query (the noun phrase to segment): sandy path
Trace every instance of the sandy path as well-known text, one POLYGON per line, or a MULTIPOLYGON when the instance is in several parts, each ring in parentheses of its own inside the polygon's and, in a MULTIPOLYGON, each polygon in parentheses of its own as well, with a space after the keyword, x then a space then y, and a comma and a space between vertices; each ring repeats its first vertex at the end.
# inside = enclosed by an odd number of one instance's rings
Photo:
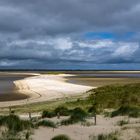
MULTIPOLYGON (((128 119, 128 117, 124 116, 120 116, 112 118, 101 116, 103 115, 97 115, 97 124, 95 127, 94 122, 94 118, 87 119, 88 123, 89 122, 93 124, 90 126, 84 126, 80 124, 75 124, 67 126, 60 126, 57 128, 53 130, 53 128, 43 127, 39 127, 39 129, 36 129, 34 132, 33 137, 32 135, 33 140, 51 140, 51 138, 57 135, 62 134, 68 135, 72 140, 93 140, 92 137, 101 134, 107 134, 118 131, 122 132, 123 130, 121 129, 122 127, 117 124, 119 121, 128 119)), ((130 137, 129 133, 133 130, 134 130, 132 126, 135 125, 136 125, 139 127, 140 127, 140 123, 136 123, 139 122, 140 122, 140 119, 139 118, 133 119, 135 118, 129 118, 130 123, 124 126, 130 126, 130 128, 132 127, 132 130, 124 130, 127 132, 123 132, 121 135, 122 140, 131 140, 135 137, 139 137, 137 133, 136 135, 134 132, 132 132, 130 137)), ((61 120, 66 119, 66 117, 62 117, 59 119, 55 118, 47 119, 57 123, 55 122, 60 122, 61 120)))
MULTIPOLYGON (((14 81, 14 83, 18 89, 20 94, 21 93, 26 94, 30 96, 28 102, 32 103, 45 101, 55 99, 61 98, 68 97, 80 94, 85 92, 95 87, 88 86, 78 85, 71 83, 67 83, 66 81, 66 77, 71 76, 73 75, 64 74, 54 75, 50 75, 44 74, 46 75, 40 75, 27 78, 20 80, 14 81)), ((27 103, 27 99, 23 100, 13 101, 4 102, 0 102, 0 106, 2 107, 18 105, 22 105, 27 103)))

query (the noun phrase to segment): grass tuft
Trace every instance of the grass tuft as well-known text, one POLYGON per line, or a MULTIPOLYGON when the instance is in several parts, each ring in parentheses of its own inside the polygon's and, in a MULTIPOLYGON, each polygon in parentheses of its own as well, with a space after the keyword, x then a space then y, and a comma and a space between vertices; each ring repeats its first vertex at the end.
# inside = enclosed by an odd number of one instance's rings
POLYGON ((1 116, 0 119, 0 124, 1 126, 5 126, 11 131, 17 132, 22 131, 26 129, 28 129, 32 127, 33 127, 33 125, 30 121, 24 120, 20 120, 18 116, 14 115, 10 115, 8 116, 1 116))
POLYGON ((93 140, 118 140, 118 137, 116 131, 115 133, 105 134, 99 134, 98 136, 94 136, 90 139, 93 140))
POLYGON ((50 111, 44 110, 42 113, 42 118, 48 117, 49 118, 55 117, 57 115, 55 113, 50 111))
POLYGON ((57 107, 54 111, 56 115, 58 114, 62 116, 66 116, 70 115, 71 111, 67 108, 63 106, 58 106, 60 107, 57 107))
POLYGON ((76 108, 72 110, 72 113, 69 119, 63 120, 61 122, 62 125, 67 125, 77 123, 82 121, 86 121, 85 120, 88 115, 83 109, 79 108, 76 108))
POLYGON ((56 128, 56 124, 54 122, 47 120, 43 120, 39 122, 38 125, 39 126, 44 126, 49 127, 56 128))
POLYGON ((51 139, 52 140, 72 140, 66 135, 61 134, 61 135, 56 136, 51 139))

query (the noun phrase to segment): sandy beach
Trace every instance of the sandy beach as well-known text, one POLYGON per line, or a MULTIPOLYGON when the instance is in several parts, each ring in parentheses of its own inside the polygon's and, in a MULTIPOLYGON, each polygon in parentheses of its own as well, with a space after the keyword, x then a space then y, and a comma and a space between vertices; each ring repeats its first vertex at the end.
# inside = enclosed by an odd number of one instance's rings
POLYGON ((19 80, 14 81, 14 83, 20 94, 21 93, 30 96, 28 99, 13 101, 4 102, 0 102, 0 106, 2 107, 20 105, 27 104, 27 100, 29 104, 30 103, 41 102, 56 99, 65 98, 67 97, 79 95, 95 87, 89 86, 79 85, 71 83, 68 83, 66 77, 72 76, 74 75, 64 74, 53 75, 47 74, 43 74, 41 75, 37 75, 19 80))

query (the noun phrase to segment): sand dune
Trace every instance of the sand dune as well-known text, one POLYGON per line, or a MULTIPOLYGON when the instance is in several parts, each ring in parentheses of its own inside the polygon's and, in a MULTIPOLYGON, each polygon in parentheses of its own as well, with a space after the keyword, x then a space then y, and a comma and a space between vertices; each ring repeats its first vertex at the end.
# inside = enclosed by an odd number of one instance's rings
MULTIPOLYGON (((30 97, 28 101, 28 102, 32 103, 45 101, 55 99, 67 97, 77 95, 85 92, 95 87, 88 86, 78 85, 71 83, 66 82, 66 77, 71 76, 73 75, 66 74, 52 75, 48 75, 44 74, 46 75, 40 75, 27 78, 20 80, 14 81, 14 83, 16 86, 19 92, 19 94, 21 93, 26 94, 30 97)), ((27 103, 27 99, 25 100, 14 101, 6 102, 0 102, 0 106, 2 107, 7 106, 20 105, 25 104, 27 103)))

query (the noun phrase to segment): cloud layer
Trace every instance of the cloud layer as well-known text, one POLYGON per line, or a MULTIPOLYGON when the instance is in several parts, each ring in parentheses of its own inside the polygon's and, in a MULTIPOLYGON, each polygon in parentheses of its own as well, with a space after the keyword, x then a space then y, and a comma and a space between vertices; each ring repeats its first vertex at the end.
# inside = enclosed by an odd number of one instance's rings
POLYGON ((62 68, 79 68, 79 69, 88 64, 88 68, 98 68, 98 65, 116 65, 118 66, 124 64, 127 69, 130 64, 135 64, 139 65, 140 61, 139 34, 140 36, 140 19, 138 18, 140 13, 140 0, 106 0, 105 4, 102 0, 72 0, 68 1, 64 0, 43 0, 26 0, 22 1, 16 0, 1 0, 0 3, 0 68, 51 68, 62 68))

